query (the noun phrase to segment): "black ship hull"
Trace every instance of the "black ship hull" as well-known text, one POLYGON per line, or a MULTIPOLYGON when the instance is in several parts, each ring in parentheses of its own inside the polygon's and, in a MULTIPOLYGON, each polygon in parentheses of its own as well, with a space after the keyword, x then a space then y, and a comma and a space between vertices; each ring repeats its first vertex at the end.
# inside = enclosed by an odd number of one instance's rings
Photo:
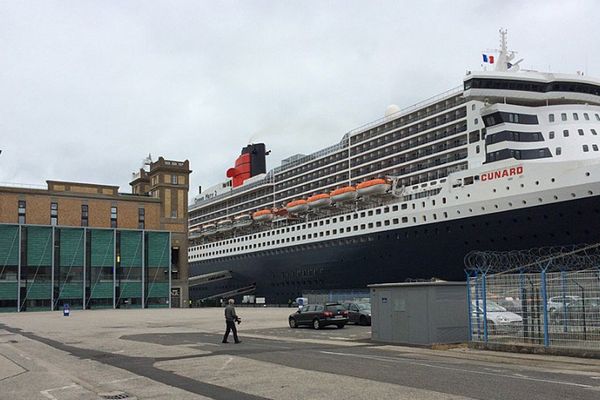
POLYGON ((372 283, 401 282, 411 279, 425 279, 436 278, 455 281, 465 281, 464 256, 472 250, 487 250, 502 251, 537 247, 600 242, 600 195, 569 201, 410 227, 365 235, 337 239, 191 263, 191 276, 229 270, 232 278, 201 285, 190 287, 190 299, 197 300, 243 288, 254 288, 252 293, 258 297, 265 297, 267 303, 286 303, 308 290, 361 289, 372 283))

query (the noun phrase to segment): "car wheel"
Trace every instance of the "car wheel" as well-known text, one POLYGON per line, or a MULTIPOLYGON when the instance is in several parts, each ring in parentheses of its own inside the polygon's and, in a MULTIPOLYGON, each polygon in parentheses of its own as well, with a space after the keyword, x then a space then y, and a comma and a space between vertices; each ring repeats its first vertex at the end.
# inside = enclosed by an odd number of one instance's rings
POLYGON ((490 320, 488 320, 487 323, 487 333, 493 335, 497 334, 496 333, 496 328, 494 322, 490 320))
POLYGON ((359 324, 363 326, 369 325, 368 324, 368 322, 366 317, 365 316, 361 316, 360 319, 359 324))
POLYGON ((344 328, 345 324, 337 324, 337 328, 340 329, 344 328))
POLYGON ((297 324, 296 320, 294 318, 290 318, 289 320, 289 324, 290 328, 296 328, 298 327, 297 324))
POLYGON ((313 322, 313 328, 316 330, 320 329, 321 327, 320 323, 318 319, 314 319, 313 322))

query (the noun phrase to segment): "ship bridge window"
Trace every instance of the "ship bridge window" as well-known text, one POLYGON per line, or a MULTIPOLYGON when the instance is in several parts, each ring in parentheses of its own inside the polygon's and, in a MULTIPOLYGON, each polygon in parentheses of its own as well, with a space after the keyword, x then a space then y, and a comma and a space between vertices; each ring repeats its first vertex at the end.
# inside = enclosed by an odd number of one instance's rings
POLYGON ((497 133, 491 134, 486 137, 486 144, 488 145, 502 142, 506 141, 521 142, 529 142, 542 141, 544 140, 541 132, 529 132, 507 131, 502 131, 497 133))
POLYGON ((554 114, 549 114, 549 122, 555 122, 555 118, 554 114))
POLYGON ((543 148, 541 149, 526 149, 522 150, 508 149, 503 149, 498 151, 492 152, 487 154, 486 161, 487 163, 507 159, 513 158, 518 160, 527 159, 547 158, 552 156, 548 148, 543 148))

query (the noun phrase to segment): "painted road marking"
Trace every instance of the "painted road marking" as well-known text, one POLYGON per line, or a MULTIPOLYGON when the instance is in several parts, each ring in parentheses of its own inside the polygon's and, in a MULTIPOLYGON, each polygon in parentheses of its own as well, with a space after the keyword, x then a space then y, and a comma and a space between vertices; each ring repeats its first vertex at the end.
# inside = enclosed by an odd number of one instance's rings
POLYGON ((382 361, 391 362, 405 363, 440 369, 455 371, 459 371, 469 373, 514 379, 533 381, 585 388, 599 390, 597 386, 575 383, 571 382, 529 377, 518 374, 502 374, 464 369, 453 367, 448 367, 419 362, 411 361, 392 357, 380 356, 373 356, 353 354, 341 353, 336 352, 320 351, 321 353, 335 355, 352 357, 382 361))
POLYGON ((40 391, 40 394, 48 399, 53 400, 58 400, 56 397, 50 394, 51 391, 63 390, 67 390, 67 389, 79 387, 80 386, 74 383, 73 384, 61 387, 53 388, 40 391))

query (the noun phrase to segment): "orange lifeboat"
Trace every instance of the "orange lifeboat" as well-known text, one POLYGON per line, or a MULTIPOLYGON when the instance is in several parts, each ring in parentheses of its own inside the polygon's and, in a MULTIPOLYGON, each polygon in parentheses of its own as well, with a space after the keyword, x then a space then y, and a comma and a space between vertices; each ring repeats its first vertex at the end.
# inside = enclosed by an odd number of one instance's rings
POLYGON ((356 188, 351 186, 343 187, 342 188, 336 189, 330 192, 330 197, 332 201, 338 203, 355 200, 357 196, 356 188))
POLYGON ((329 195, 330 194, 322 193, 324 194, 319 194, 312 196, 307 199, 308 206, 311 208, 317 208, 329 206, 331 203, 331 199, 329 195))
POLYGON ((268 209, 265 209, 254 212, 252 216, 253 219, 258 222, 262 222, 269 221, 273 219, 273 215, 272 210, 268 209))
POLYGON ((286 208, 289 213, 299 213, 304 212, 308 210, 308 204, 306 200, 301 199, 299 200, 292 201, 286 204, 286 208))
POLYGON ((359 195, 364 196, 382 195, 389 191, 391 187, 391 185, 388 180, 380 178, 374 179, 363 182, 357 185, 356 188, 359 195))

